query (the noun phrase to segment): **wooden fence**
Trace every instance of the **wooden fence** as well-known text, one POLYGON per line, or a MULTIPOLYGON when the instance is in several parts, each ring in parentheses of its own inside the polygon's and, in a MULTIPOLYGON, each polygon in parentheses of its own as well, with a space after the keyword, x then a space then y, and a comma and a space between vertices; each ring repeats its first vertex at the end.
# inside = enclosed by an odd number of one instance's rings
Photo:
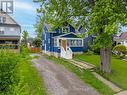
POLYGON ((41 52, 41 48, 39 47, 31 47, 30 50, 31 53, 40 53, 41 52))

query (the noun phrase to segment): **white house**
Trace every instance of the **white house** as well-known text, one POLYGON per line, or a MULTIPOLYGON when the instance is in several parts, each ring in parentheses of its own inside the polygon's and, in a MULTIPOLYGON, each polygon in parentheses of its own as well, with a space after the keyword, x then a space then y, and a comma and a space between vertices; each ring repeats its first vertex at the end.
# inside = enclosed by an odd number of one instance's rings
POLYGON ((20 25, 16 23, 14 19, 6 13, 2 11, 0 13, 0 49, 3 48, 7 48, 12 49, 19 50, 19 46, 21 35, 20 36, 21 32, 21 28, 20 25))
POLYGON ((123 32, 118 36, 114 37, 114 41, 116 41, 116 44, 121 44, 127 46, 127 32, 123 32))

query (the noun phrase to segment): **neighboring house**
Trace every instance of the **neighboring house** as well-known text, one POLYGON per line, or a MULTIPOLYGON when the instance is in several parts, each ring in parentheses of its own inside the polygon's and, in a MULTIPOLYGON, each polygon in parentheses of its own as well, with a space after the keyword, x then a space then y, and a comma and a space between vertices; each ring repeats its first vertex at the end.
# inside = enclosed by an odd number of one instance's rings
POLYGON ((2 11, 0 13, 0 49, 5 48, 16 50, 19 50, 20 37, 21 29, 20 25, 15 22, 13 18, 6 13, 2 11))
POLYGON ((116 44, 121 44, 127 46, 127 32, 123 32, 119 35, 114 37, 114 42, 115 40, 116 44))
POLYGON ((73 54, 82 53, 83 53, 84 49, 84 43, 83 38, 81 38, 76 35, 74 27, 72 27, 69 23, 68 25, 62 28, 55 29, 54 31, 50 31, 51 29, 52 28, 48 25, 44 25, 44 27, 42 37, 42 49, 43 53, 45 53, 49 55, 53 55, 57 57, 61 57, 67 59, 72 59, 73 55, 73 54))

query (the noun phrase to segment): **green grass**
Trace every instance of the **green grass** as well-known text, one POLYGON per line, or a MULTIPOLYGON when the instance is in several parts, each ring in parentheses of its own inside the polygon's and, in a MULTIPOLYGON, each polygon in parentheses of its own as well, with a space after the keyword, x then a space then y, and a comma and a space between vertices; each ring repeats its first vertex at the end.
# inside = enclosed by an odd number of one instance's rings
POLYGON ((52 57, 46 56, 47 59, 52 60, 56 63, 59 64, 63 65, 69 70, 77 75, 80 79, 86 83, 87 83, 91 86, 93 87, 99 92, 103 95, 113 95, 113 91, 108 87, 100 81, 94 77, 94 76, 91 72, 87 70, 83 70, 75 66, 67 61, 66 61, 63 59, 58 59, 54 57, 50 56, 52 57))
MULTIPOLYGON (((103 76, 109 80, 113 82, 120 87, 124 89, 127 89, 127 61, 122 60, 115 57, 112 57, 112 73, 110 74, 104 74, 103 76)), ((100 59, 99 55, 91 54, 93 55, 81 54, 83 55, 79 55, 75 56, 75 59, 78 60, 83 61, 96 65, 98 68, 100 64, 99 65, 100 61, 100 59)))
POLYGON ((36 69, 35 69, 30 61, 22 61, 21 63, 17 65, 17 76, 19 77, 19 81, 17 86, 15 86, 15 91, 16 95, 18 94, 19 95, 47 95, 45 85, 44 87, 44 83, 38 73, 36 69))
POLYGON ((40 77, 38 72, 33 65, 31 61, 32 59, 29 55, 29 53, 25 51, 21 52, 21 54, 17 53, 14 53, 6 50, 2 50, 1 52, 0 50, 0 95, 47 95, 47 91, 45 87, 44 83, 41 77, 40 77))

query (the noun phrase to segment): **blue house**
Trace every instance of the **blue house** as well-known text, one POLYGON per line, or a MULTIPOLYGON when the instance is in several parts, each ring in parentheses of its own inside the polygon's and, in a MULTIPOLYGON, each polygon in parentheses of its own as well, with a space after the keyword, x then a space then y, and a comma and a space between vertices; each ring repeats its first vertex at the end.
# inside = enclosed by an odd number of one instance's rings
POLYGON ((88 30, 86 29, 81 25, 80 25, 78 29, 78 32, 77 33, 81 35, 82 34, 84 34, 84 41, 83 39, 84 43, 84 50, 87 51, 90 49, 90 45, 93 45, 94 43, 95 36, 91 35, 88 34, 88 30))
POLYGON ((61 28, 55 29, 53 32, 50 25, 44 25, 44 27, 42 35, 42 49, 43 53, 45 53, 49 55, 52 55, 57 57, 61 57, 67 59, 72 59, 73 55, 75 54, 79 54, 84 52, 85 51, 84 48, 84 39, 77 36, 76 33, 75 28, 73 27, 69 24, 61 28))

